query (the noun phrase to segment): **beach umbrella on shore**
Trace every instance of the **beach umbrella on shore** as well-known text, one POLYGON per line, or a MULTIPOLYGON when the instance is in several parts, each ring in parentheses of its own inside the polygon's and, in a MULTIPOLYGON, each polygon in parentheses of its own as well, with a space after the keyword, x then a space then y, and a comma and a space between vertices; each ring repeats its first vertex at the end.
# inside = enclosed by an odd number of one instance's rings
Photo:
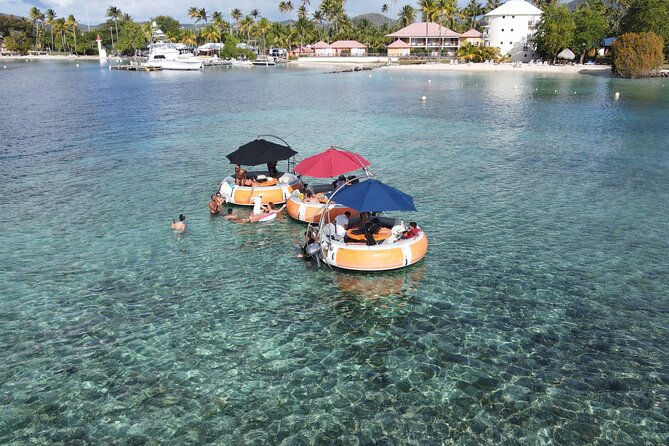
POLYGON ((362 182, 341 188, 331 194, 330 197, 339 204, 343 205, 362 212, 378 212, 399 210, 416 211, 412 197, 402 192, 375 179, 369 179, 362 182))
POLYGON ((251 166, 259 165, 274 161, 279 161, 288 159, 298 153, 288 146, 271 142, 260 138, 252 141, 241 146, 235 151, 227 155, 231 164, 237 164, 251 166))
POLYGON ((316 178, 328 178, 333 177, 367 167, 371 164, 363 157, 355 153, 331 147, 323 152, 305 159, 295 166, 295 172, 301 175, 305 175, 316 178))
POLYGON ((568 60, 572 60, 575 58, 575 54, 569 49, 567 48, 560 52, 557 56, 559 59, 568 60))

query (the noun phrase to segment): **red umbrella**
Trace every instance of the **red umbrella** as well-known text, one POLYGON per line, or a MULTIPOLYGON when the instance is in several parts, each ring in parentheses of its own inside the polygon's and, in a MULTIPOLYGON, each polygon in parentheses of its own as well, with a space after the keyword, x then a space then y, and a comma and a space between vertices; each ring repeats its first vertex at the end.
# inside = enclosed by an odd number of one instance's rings
POLYGON ((332 147, 319 154, 309 157, 300 162, 294 169, 298 174, 318 178, 328 178, 333 177, 369 166, 369 162, 361 156, 352 152, 332 147))

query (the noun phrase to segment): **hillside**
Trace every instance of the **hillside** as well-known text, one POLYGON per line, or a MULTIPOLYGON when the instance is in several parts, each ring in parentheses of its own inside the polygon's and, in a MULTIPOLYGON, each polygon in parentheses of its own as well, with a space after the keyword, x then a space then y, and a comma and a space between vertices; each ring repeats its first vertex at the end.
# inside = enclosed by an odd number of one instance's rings
POLYGON ((368 20, 371 23, 376 26, 381 26, 385 24, 390 24, 396 22, 385 15, 378 13, 368 13, 366 14, 362 14, 351 18, 351 21, 355 23, 364 19, 368 20))

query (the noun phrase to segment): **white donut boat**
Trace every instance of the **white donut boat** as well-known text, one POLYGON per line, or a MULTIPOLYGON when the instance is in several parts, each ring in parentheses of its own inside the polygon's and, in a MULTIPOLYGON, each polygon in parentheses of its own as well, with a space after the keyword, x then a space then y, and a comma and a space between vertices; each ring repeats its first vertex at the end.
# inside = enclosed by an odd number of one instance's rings
MULTIPOLYGON (((231 176, 226 177, 220 184, 219 191, 226 202, 232 204, 246 206, 254 206, 253 198, 259 197, 262 204, 267 204, 271 202, 275 204, 281 204, 286 202, 289 198, 294 190, 298 190, 301 186, 300 180, 296 175, 289 173, 285 173, 280 176, 278 180, 270 177, 265 181, 266 185, 259 183, 255 186, 241 186, 235 185, 235 179, 231 176)), ((252 176, 254 172, 249 172, 248 175, 252 176)))
POLYGON ((342 269, 360 271, 384 271, 402 268, 417 263, 425 256, 428 246, 428 239, 422 228, 417 235, 409 239, 402 239, 401 235, 405 228, 401 221, 396 224, 391 229, 383 228, 377 239, 377 245, 369 246, 364 243, 350 243, 344 242, 343 237, 335 235, 333 224, 324 225, 320 235, 321 250, 323 261, 329 265, 342 269))
MULTIPOLYGON (((318 223, 321 219, 326 207, 324 202, 320 203, 304 202, 301 197, 303 195, 298 191, 294 191, 286 202, 288 214, 293 218, 299 221, 310 223, 318 223)), ((331 202, 328 208, 327 214, 330 220, 334 220, 336 216, 343 214, 347 211, 351 213, 351 218, 358 218, 359 212, 351 208, 331 202)))

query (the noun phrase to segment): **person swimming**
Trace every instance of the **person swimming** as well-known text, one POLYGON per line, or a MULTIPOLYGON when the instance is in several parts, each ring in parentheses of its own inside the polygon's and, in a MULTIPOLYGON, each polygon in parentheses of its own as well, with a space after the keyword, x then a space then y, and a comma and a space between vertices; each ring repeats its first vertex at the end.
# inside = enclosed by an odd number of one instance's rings
POLYGON ((171 228, 177 232, 183 232, 186 230, 186 226, 185 221, 186 218, 184 214, 180 214, 178 218, 178 221, 174 220, 172 221, 171 228))
POLYGON ((237 215, 233 214, 233 210, 232 208, 228 208, 227 210, 227 214, 223 217, 226 219, 229 220, 238 220, 239 218, 237 215))

